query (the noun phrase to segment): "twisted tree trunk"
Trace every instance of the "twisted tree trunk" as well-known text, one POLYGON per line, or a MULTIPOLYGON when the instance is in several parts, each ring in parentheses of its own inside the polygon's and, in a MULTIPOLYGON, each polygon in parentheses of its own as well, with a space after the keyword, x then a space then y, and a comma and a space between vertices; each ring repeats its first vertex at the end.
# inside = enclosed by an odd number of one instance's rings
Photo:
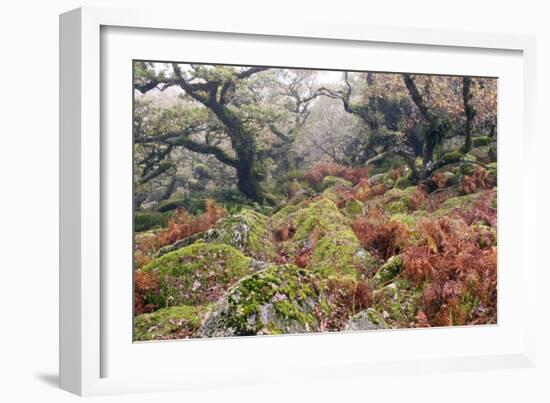
POLYGON ((472 104, 473 95, 471 92, 471 87, 472 79, 469 77, 463 77, 463 99, 464 107, 466 118, 466 127, 465 134, 466 136, 464 146, 464 152, 466 153, 470 151, 472 147, 472 136, 473 122, 476 112, 472 104))

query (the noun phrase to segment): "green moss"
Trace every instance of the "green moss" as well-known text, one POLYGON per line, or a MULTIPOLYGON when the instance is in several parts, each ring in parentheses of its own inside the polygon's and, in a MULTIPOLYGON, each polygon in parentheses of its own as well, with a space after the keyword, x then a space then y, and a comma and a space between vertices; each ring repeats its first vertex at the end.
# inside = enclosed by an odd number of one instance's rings
POLYGON ((472 227, 475 231, 475 232, 483 236, 477 237, 477 242, 480 248, 484 249, 491 246, 497 246, 497 228, 487 225, 478 222, 473 224, 472 227))
POLYGON ((271 217, 272 225, 276 227, 278 225, 276 224, 281 224, 285 220, 287 216, 296 212, 302 208, 300 204, 290 204, 282 206, 281 206, 273 216, 271 217))
POLYGON ((368 180, 369 185, 372 186, 380 184, 384 184, 386 188, 390 188, 394 187, 395 181, 392 177, 392 172, 393 171, 389 170, 388 171, 384 171, 371 176, 368 180))
MULTIPOLYGON (((165 200, 160 202, 155 206, 155 210, 159 212, 166 212, 174 210, 178 208, 183 208, 187 210, 192 210, 190 208, 191 200, 187 198, 178 199, 173 199, 165 200)), ((204 209, 204 205, 205 201, 204 200, 200 200, 201 209, 204 209)))
POLYGON ((462 293, 459 302, 459 306, 462 311, 466 316, 466 321, 468 321, 473 315, 478 308, 480 304, 480 300, 476 295, 475 291, 469 290, 466 292, 462 293))
POLYGON ((372 308, 368 308, 367 310, 367 314, 370 321, 374 323, 376 325, 380 325, 386 328, 388 327, 387 323, 386 323, 381 314, 376 311, 376 310, 372 308))
POLYGON ((375 275, 372 280, 372 282, 375 287, 380 285, 386 283, 394 278, 400 273, 403 263, 401 256, 394 256, 389 258, 387 262, 382 266, 380 268, 375 275))
POLYGON ((195 307, 187 306, 176 306, 160 309, 154 312, 140 315, 135 318, 134 327, 134 341, 141 341, 189 337, 201 325, 201 316, 204 312, 206 308, 199 306, 195 307))
POLYGON ((338 203, 341 197, 341 194, 334 187, 330 187, 326 189, 319 195, 324 199, 329 200, 333 202, 334 203, 338 203))
POLYGON ((476 170, 477 170, 477 166, 474 164, 465 164, 461 166, 458 171, 458 174, 462 176, 470 176, 474 175, 476 170))
POLYGON ((423 289, 423 285, 417 286, 413 285, 403 277, 397 277, 393 282, 380 289, 374 289, 374 298, 376 302, 373 308, 378 312, 383 312, 385 321, 392 327, 395 328, 410 327, 410 324, 414 319, 418 311, 418 306, 422 297, 423 289))
POLYGON ((310 260, 309 267, 324 275, 338 274, 338 273, 354 275, 359 271, 371 270, 376 261, 361 246, 350 226, 349 219, 342 214, 331 200, 324 198, 315 201, 287 216, 279 224, 285 223, 291 225, 296 231, 291 239, 282 243, 282 247, 292 259, 301 248, 312 243, 312 237, 316 235, 317 243, 310 260))
POLYGON ((386 173, 378 173, 380 174, 376 174, 369 177, 368 181, 370 186, 374 186, 375 185, 384 183, 386 173))
POLYGON ((413 185, 408 175, 403 177, 401 177, 396 180, 394 187, 398 189, 404 189, 413 185))
POLYGON ((197 242, 191 245, 159 257, 146 266, 141 270, 157 272, 159 276, 160 289, 155 303, 162 307, 178 305, 199 305, 215 300, 225 290, 238 279, 250 272, 251 258, 245 256, 238 250, 226 244, 197 242))
POLYGON ((137 232, 145 231, 150 229, 166 227, 170 218, 173 214, 169 211, 165 212, 148 211, 146 212, 134 212, 134 230, 137 232))
POLYGON ((405 164, 404 158, 399 155, 394 155, 388 154, 383 160, 377 163, 373 169, 375 173, 384 173, 389 171, 395 168, 397 168, 405 164))
POLYGON ((398 201, 393 201, 386 204, 385 208, 385 211, 392 215, 394 214, 398 214, 407 212, 408 210, 407 206, 404 201, 400 200, 396 200, 398 201))
POLYGON ((208 316, 204 324, 197 334, 202 337, 222 336, 233 335, 240 336, 262 334, 300 333, 320 330, 320 321, 316 312, 321 309, 320 302, 326 298, 323 292, 319 278, 313 272, 298 268, 292 265, 281 266, 273 266, 244 278, 235 285, 213 311, 208 316))
POLYGON ((357 331, 358 330, 369 330, 384 329, 389 327, 383 318, 381 314, 372 308, 365 309, 367 310, 362 311, 350 318, 345 330, 357 331))
POLYGON ((384 204, 382 206, 383 209, 391 215, 398 214, 402 214, 417 209, 422 209, 424 205, 416 206, 414 201, 415 199, 415 194, 418 190, 418 186, 410 186, 403 190, 396 188, 394 188, 386 192, 383 197, 384 204))
POLYGON ((393 188, 384 193, 384 199, 387 201, 398 199, 402 198, 403 194, 403 189, 393 188))
POLYGON ((476 158, 476 160, 482 163, 489 163, 493 160, 490 154, 491 152, 491 147, 489 146, 479 146, 481 147, 476 147, 471 150, 470 153, 472 155, 476 158))
POLYGON ((327 176, 323 178, 321 185, 321 189, 326 189, 337 185, 346 188, 350 188, 352 187, 352 183, 342 178, 333 176, 327 176))
POLYGON ((354 233, 351 229, 339 229, 335 232, 326 234, 317 244, 310 261, 310 267, 324 276, 336 274, 350 275, 354 277, 364 272, 368 272, 377 265, 378 261, 362 248, 357 239, 354 233))
POLYGON ((231 215, 224 219, 211 230, 208 235, 209 240, 213 240, 230 245, 238 249, 247 255, 254 257, 255 259, 269 261, 277 257, 277 253, 276 246, 272 237, 272 233, 269 218, 255 211, 248 209, 242 209, 239 213, 231 215))
POLYGON ((454 210, 459 208, 462 209, 467 209, 472 208, 475 204, 480 194, 478 193, 473 193, 467 195, 452 197, 446 200, 441 204, 437 210, 433 212, 433 217, 439 218, 447 215, 454 210))
POLYGON ((480 137, 475 137, 472 139, 472 143, 474 147, 478 147, 485 146, 489 145, 492 141, 492 139, 490 137, 486 136, 478 136, 480 137))
POLYGON ((347 216, 352 217, 363 213, 363 204, 359 201, 355 199, 351 199, 346 202, 345 206, 344 211, 347 216))
POLYGON ((296 232, 294 238, 296 240, 305 240, 317 226, 327 228, 333 224, 346 223, 346 219, 338 210, 334 202, 327 199, 321 199, 311 203, 307 206, 299 210, 294 214, 289 217, 294 228, 296 228, 296 232))
POLYGON ((418 225, 419 221, 428 217, 428 214, 424 211, 419 210, 411 213, 401 213, 395 214, 390 217, 390 220, 396 221, 404 224, 409 232, 408 240, 410 244, 415 244, 421 240, 421 233, 418 225))
POLYGON ((390 217, 390 220, 393 220, 399 222, 403 224, 409 229, 413 229, 416 227, 418 219, 422 217, 421 216, 414 214, 395 214, 390 217))
POLYGON ((455 163, 459 161, 463 158, 463 153, 457 150, 446 153, 441 158, 441 159, 444 164, 450 164, 455 163))

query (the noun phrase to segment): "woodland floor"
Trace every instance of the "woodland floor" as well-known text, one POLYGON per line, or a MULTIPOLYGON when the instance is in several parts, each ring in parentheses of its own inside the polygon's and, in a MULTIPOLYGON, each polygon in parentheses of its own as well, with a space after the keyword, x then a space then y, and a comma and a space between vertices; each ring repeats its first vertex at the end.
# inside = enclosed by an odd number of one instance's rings
POLYGON ((272 209, 252 205, 227 208, 222 201, 207 200, 201 213, 192 214, 180 209, 163 212, 153 210, 137 213, 134 258, 134 339, 140 341, 200 337, 234 336, 482 324, 496 323, 497 278, 496 163, 478 164, 469 154, 455 164, 449 165, 432 176, 431 186, 411 185, 404 167, 396 167, 373 175, 366 169, 354 169, 324 162, 287 180, 282 191, 286 196, 272 209))

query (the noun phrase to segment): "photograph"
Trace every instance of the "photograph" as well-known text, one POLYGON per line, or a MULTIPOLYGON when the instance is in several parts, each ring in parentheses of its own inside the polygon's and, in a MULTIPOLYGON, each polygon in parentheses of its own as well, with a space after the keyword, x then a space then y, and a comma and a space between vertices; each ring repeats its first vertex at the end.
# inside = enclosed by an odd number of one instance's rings
POLYGON ((185 339, 390 330, 497 324, 497 77, 465 76, 411 72, 352 71, 276 66, 255 66, 195 63, 191 61, 133 60, 127 75, 132 81, 133 179, 133 262, 133 342, 185 339))

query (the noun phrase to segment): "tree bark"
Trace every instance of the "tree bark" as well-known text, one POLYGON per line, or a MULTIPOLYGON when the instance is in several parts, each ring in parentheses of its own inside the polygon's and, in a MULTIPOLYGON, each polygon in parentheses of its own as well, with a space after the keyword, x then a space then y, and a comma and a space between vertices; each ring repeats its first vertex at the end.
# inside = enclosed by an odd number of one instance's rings
POLYGON ((464 107, 466 118, 466 127, 465 134, 466 136, 464 146, 464 152, 469 152, 472 147, 472 136, 473 122, 476 112, 472 104, 473 95, 471 92, 471 85, 472 79, 469 77, 463 77, 463 99, 464 107))
POLYGON ((423 98, 414 81, 410 74, 403 74, 403 78, 406 86, 413 101, 419 110, 423 118, 427 124, 426 131, 424 135, 423 160, 424 165, 428 165, 433 159, 434 150, 437 144, 439 135, 436 116, 431 112, 425 103, 423 98))
MULTIPOLYGON (((233 149, 238 157, 233 165, 237 171, 238 188, 246 197, 262 204, 266 199, 260 184, 256 167, 257 149, 254 133, 250 133, 235 113, 225 105, 225 96, 231 85, 225 84, 219 92, 218 90, 221 84, 217 82, 212 82, 193 84, 188 83, 183 77, 177 64, 173 64, 174 72, 177 78, 177 83, 186 93, 212 111, 225 127, 233 149), (218 99, 218 91, 220 94, 218 99)), ((244 79, 267 68, 254 67, 237 74, 237 79, 244 79)))

